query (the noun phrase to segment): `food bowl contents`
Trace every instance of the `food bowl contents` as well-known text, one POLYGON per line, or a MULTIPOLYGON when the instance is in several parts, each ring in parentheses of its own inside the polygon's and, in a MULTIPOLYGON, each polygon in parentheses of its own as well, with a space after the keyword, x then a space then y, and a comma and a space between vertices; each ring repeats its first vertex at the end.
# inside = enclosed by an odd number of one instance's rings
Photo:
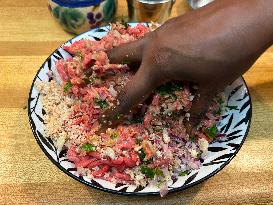
POLYGON ((48 6, 49 10, 52 14, 55 19, 63 28, 66 31, 73 34, 78 34, 90 30, 90 29, 104 24, 112 21, 115 16, 116 12, 117 2, 116 0, 91 0, 93 1, 87 0, 48 0, 48 6))
POLYGON ((91 178, 99 178, 116 183, 133 184, 140 186, 155 185, 160 187, 162 196, 167 193, 167 183, 179 177, 188 175, 191 171, 199 168, 206 157, 209 143, 218 138, 218 131, 216 125, 220 120, 222 97, 218 95, 212 103, 195 136, 190 136, 186 133, 185 122, 189 120, 192 103, 198 92, 197 86, 189 82, 171 81, 157 88, 146 101, 139 105, 127 115, 119 126, 114 129, 108 128, 105 132, 97 136, 96 132, 99 128, 98 118, 107 109, 112 107, 119 92, 134 74, 126 62, 115 64, 110 63, 106 52, 116 46, 136 40, 142 37, 148 32, 150 32, 150 28, 142 24, 138 24, 134 27, 117 23, 112 25, 107 35, 100 40, 94 40, 84 39, 76 41, 70 45, 66 45, 62 47, 74 57, 66 59, 61 59, 56 62, 56 67, 62 84, 57 83, 57 76, 48 73, 52 81, 36 83, 36 87, 43 96, 42 101, 44 110, 46 114, 44 120, 46 134, 55 141, 59 150, 67 149, 67 158, 74 163, 78 173, 82 176, 87 176, 91 178))

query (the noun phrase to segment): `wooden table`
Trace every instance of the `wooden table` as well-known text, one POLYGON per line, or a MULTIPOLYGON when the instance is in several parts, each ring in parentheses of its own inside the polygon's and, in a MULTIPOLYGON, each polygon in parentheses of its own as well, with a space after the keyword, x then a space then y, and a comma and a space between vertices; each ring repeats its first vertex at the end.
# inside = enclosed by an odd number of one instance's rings
MULTIPOLYGON (((92 189, 81 184, 67 176, 48 160, 37 144, 33 136, 29 125, 26 107, 29 89, 36 72, 48 55, 57 47, 71 37, 60 28, 58 24, 54 22, 47 9, 46 0, 26 0, 10 1, 0 0, 0 109, 0 204, 136 204, 204 204, 218 204, 273 203, 273 111, 273 51, 272 47, 258 60, 250 71, 244 76, 249 87, 253 102, 253 117, 250 132, 241 150, 228 166, 218 174, 205 182, 190 189, 169 195, 165 198, 155 197, 135 197, 119 196, 92 189)), ((189 10, 184 1, 179 0, 176 4, 172 16, 182 14, 189 10)), ((119 15, 126 14, 126 0, 119 0, 119 15)))

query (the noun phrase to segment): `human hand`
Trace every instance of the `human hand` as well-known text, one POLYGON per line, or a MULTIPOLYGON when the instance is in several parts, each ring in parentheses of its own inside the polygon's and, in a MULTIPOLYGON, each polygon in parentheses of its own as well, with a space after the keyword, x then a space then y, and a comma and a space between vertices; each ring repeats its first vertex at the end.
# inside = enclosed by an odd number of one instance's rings
POLYGON ((119 94, 118 99, 119 104, 104 113, 104 117, 101 121, 104 127, 117 124, 116 116, 119 114, 125 114, 133 107, 146 99, 155 88, 164 83, 173 80, 184 80, 191 81, 198 84, 199 88, 200 97, 194 99, 190 115, 190 120, 187 126, 188 134, 199 123, 207 109, 213 97, 230 83, 247 71, 261 54, 272 44, 272 25, 266 23, 272 16, 268 10, 268 1, 246 0, 241 1, 231 0, 220 0, 210 5, 187 14, 170 20, 153 32, 148 33, 145 37, 137 41, 122 45, 113 49, 109 53, 109 58, 112 63, 119 63, 123 61, 128 61, 134 63, 140 62, 140 67, 132 79, 119 94), (261 10, 264 14, 260 14, 261 10))

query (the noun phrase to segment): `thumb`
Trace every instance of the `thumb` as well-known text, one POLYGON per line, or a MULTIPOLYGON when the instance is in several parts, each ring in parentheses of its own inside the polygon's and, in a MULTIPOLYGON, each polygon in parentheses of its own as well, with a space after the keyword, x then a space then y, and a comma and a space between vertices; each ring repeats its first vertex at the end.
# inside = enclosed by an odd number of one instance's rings
POLYGON ((107 129, 109 127, 113 127, 117 125, 121 120, 121 116, 129 112, 131 108, 144 101, 155 88, 156 88, 158 80, 155 74, 151 73, 149 68, 145 65, 142 64, 139 69, 130 81, 129 81, 118 95, 116 105, 114 106, 103 114, 100 120, 99 120, 102 126, 100 131, 107 129))
POLYGON ((216 92, 212 91, 212 90, 205 87, 201 88, 200 87, 199 92, 200 96, 195 98, 193 102, 192 107, 190 111, 190 116, 189 121, 186 121, 186 129, 188 134, 191 136, 196 129, 197 125, 198 126, 208 110, 208 108, 211 104, 214 96, 216 92))

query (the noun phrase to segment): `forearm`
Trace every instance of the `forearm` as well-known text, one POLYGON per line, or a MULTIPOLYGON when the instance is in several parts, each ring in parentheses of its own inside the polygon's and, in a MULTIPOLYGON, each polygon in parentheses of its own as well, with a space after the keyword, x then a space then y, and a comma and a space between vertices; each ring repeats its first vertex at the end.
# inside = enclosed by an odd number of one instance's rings
POLYGON ((224 43, 226 48, 230 48, 232 49, 228 52, 236 54, 238 53, 242 56, 258 56, 268 48, 273 42, 273 0, 217 0, 213 6, 212 11, 215 9, 216 13, 212 19, 215 19, 217 26, 214 27, 215 30, 220 29, 215 32, 218 36, 220 40, 224 43), (238 52, 235 52, 237 48, 238 52))

